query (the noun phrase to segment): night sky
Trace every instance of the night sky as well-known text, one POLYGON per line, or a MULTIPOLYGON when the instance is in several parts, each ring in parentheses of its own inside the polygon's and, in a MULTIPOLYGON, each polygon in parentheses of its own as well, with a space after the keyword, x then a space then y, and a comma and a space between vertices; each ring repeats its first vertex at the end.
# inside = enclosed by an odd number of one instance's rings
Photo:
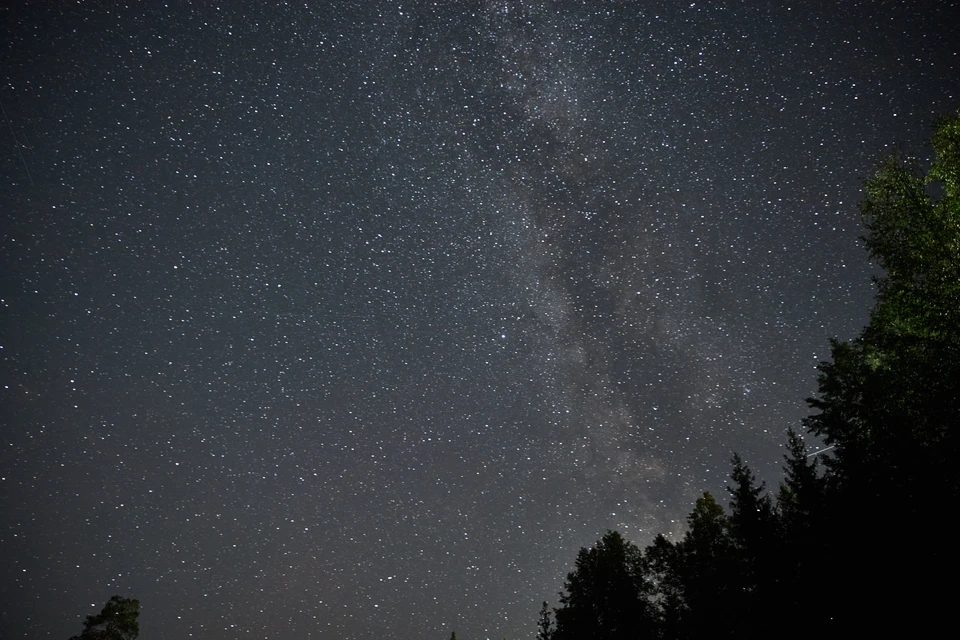
POLYGON ((0 9, 0 241, 0 385, 0 637, 67 638, 113 594, 140 598, 142 639, 316 638, 531 638, 541 600, 553 601, 579 550, 613 527, 643 546, 658 532, 678 535, 697 495, 708 489, 726 503, 725 483, 734 450, 775 488, 788 426, 799 427, 830 337, 851 338, 865 324, 873 293, 857 207, 862 179, 898 143, 921 156, 936 115, 960 108, 960 6, 955 2, 431 2, 121 4, 36 2, 0 9))

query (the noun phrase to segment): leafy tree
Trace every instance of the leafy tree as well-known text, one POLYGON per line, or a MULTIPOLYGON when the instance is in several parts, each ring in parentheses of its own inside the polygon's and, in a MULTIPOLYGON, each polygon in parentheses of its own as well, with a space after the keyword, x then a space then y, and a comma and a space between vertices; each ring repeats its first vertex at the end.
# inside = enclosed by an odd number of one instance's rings
POLYGON ((925 177, 914 159, 905 159, 895 155, 886 159, 865 186, 866 196, 860 206, 867 232, 864 239, 871 258, 884 270, 884 275, 877 279, 878 289, 876 304, 871 317, 871 329, 917 338, 939 340, 955 339, 960 325, 960 307, 956 304, 960 293, 960 196, 956 179, 960 172, 960 117, 942 119, 931 140, 936 159, 925 177), (933 185, 932 191, 941 191, 940 198, 933 199, 926 190, 933 185))
POLYGON ((139 600, 113 596, 97 616, 88 615, 84 623, 84 629, 80 635, 71 637, 71 640, 136 640, 139 634, 138 618, 139 614, 139 600))
POLYGON ((579 550, 575 570, 568 575, 560 599, 561 607, 556 610, 556 627, 552 636, 553 640, 629 639, 651 635, 654 630, 653 608, 648 599, 652 590, 645 578, 642 551, 615 531, 608 531, 594 548, 579 550))
POLYGON ((806 426, 836 448, 830 467, 838 482, 850 482, 857 476, 866 489, 909 498, 931 481, 957 497, 957 474, 952 472, 960 438, 955 427, 960 410, 960 221, 960 195, 957 182, 960 171, 960 115, 941 120, 932 139, 935 161, 925 177, 914 160, 894 155, 880 164, 874 176, 867 181, 861 210, 867 232, 864 241, 872 259, 885 271, 877 280, 876 302, 864 333, 852 342, 832 342, 832 362, 821 364, 819 395, 808 402, 818 413, 807 419, 806 426))
POLYGON ((960 477, 955 468, 960 446, 960 227, 960 114, 938 123, 932 141, 935 161, 925 176, 915 160, 896 155, 884 160, 866 184, 861 210, 867 232, 864 241, 872 259, 883 269, 868 326, 859 337, 848 342, 832 341, 831 362, 821 363, 818 396, 807 401, 816 412, 804 421, 808 429, 836 447, 826 462, 825 516, 831 528, 821 527, 817 537, 830 547, 833 566, 822 596, 842 602, 843 624, 864 634, 863 620, 890 620, 892 612, 885 604, 892 589, 900 593, 901 610, 918 619, 947 604, 932 605, 943 596, 930 586, 951 579, 960 565, 956 544, 930 545, 916 534, 916 523, 960 499, 960 477), (906 545, 926 550, 924 562, 877 562, 894 548, 906 545))

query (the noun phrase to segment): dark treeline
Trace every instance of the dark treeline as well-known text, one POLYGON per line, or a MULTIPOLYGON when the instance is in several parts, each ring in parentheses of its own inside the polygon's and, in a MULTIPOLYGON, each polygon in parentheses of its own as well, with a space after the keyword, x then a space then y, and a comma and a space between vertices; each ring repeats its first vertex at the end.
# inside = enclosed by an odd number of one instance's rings
POLYGON ((932 637, 950 633, 960 557, 957 529, 949 517, 960 496, 960 239, 960 114, 940 120, 933 135, 934 162, 925 174, 913 159, 895 155, 884 161, 866 183, 861 207, 870 257, 883 269, 869 323, 858 337, 848 342, 832 341, 831 361, 821 363, 818 394, 807 401, 813 412, 802 425, 832 449, 819 456, 810 456, 798 432, 789 430, 783 478, 775 492, 768 492, 741 458, 734 456, 726 511, 709 492, 699 498, 687 519, 688 531, 678 543, 659 535, 644 551, 611 530, 591 549, 581 549, 555 609, 542 604, 538 640, 836 637, 932 637))
MULTIPOLYGON (((859 337, 848 342, 832 341, 831 360, 821 363, 818 394, 807 401, 814 411, 802 425, 831 448, 821 456, 810 456, 799 433, 789 429, 783 479, 772 496, 738 455, 732 458, 728 511, 708 492, 695 501, 684 537, 675 543, 660 535, 644 550, 610 530, 593 548, 580 550, 556 608, 542 603, 537 640, 613 640, 729 638, 831 638, 950 637, 956 634, 952 612, 960 571, 960 544, 951 515, 960 495, 960 113, 939 122, 932 138, 934 162, 925 174, 915 160, 895 155, 884 161, 866 184, 861 210, 866 230, 865 243, 871 257, 883 270, 869 322, 859 337)), ((134 640, 138 635, 139 601, 115 596, 98 616, 88 616, 78 640, 134 640)))

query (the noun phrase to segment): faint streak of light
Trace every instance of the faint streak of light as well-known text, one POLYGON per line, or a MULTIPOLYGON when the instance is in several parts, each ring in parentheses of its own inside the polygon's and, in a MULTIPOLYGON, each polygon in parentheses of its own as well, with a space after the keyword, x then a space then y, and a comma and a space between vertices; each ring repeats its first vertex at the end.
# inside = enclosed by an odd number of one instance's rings
POLYGON ((807 458, 812 457, 819 454, 827 451, 836 447, 836 445, 832 445, 830 446, 814 452, 806 456, 807 458))

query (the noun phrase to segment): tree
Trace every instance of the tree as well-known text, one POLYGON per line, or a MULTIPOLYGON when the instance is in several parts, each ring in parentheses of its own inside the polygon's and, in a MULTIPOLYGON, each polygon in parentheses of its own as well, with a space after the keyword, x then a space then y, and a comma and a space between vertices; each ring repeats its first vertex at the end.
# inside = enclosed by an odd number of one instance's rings
POLYGON ((827 539, 817 533, 824 531, 824 482, 818 472, 818 457, 808 457, 803 439, 791 427, 788 431, 787 451, 785 455, 784 480, 780 483, 777 500, 777 509, 781 521, 782 533, 781 561, 782 571, 782 603, 786 610, 808 610, 816 607, 812 597, 822 580, 818 570, 824 558, 831 557, 827 539))
POLYGON ((860 207, 867 233, 864 240, 872 259, 883 269, 884 275, 876 279, 878 286, 876 304, 871 315, 871 327, 898 334, 930 339, 956 338, 960 320, 960 309, 956 303, 960 292, 960 195, 957 182, 960 169, 960 117, 944 118, 937 127, 931 141, 936 159, 925 177, 915 159, 892 155, 882 162, 875 174, 865 185, 866 196, 860 207), (942 193, 938 199, 928 195, 928 190, 942 193))
POLYGON ((139 634, 138 618, 139 614, 139 600, 113 596, 97 616, 88 615, 84 623, 84 630, 79 636, 72 636, 71 640, 136 640, 139 634))
POLYGON ((552 636, 554 640, 629 639, 653 635, 655 623, 652 606, 648 598, 652 590, 651 585, 646 581, 641 550, 614 531, 608 531, 592 549, 581 548, 577 558, 575 570, 568 574, 560 599, 561 607, 556 610, 556 626, 552 636))
POLYGON ((737 621, 729 617, 736 597, 729 577, 734 576, 733 547, 729 532, 729 521, 723 509, 709 492, 705 492, 696 502, 687 520, 688 530, 678 546, 677 570, 683 602, 682 623, 682 636, 687 637, 734 637, 737 621))
POLYGON ((774 533, 774 518, 770 498, 764 494, 765 484, 757 485, 753 472, 736 453, 733 457, 733 469, 731 473, 732 487, 726 487, 731 496, 731 515, 729 520, 730 530, 734 543, 744 550, 755 551, 759 547, 769 543, 769 539, 774 533))
POLYGON ((709 492, 705 492, 701 497, 696 500, 693 510, 687 518, 688 529, 681 544, 684 554, 695 557, 699 566, 705 570, 712 570, 720 559, 728 554, 730 546, 728 530, 729 524, 728 519, 722 507, 709 492))
POLYGON ((829 550, 832 565, 821 596, 842 603, 843 625, 860 635, 869 635, 864 620, 890 621, 894 613, 887 604, 890 592, 899 592, 903 620, 923 620, 949 608, 945 595, 933 586, 952 579, 960 565, 959 553, 952 541, 932 545, 917 533, 916 523, 960 499, 960 477, 955 467, 960 447, 960 178, 960 114, 939 121, 932 139, 934 161, 925 176, 916 160, 895 154, 883 161, 865 185, 861 210, 866 230, 864 241, 872 259, 884 272, 877 279, 876 301, 862 335, 848 342, 832 341, 831 362, 821 362, 817 396, 807 401, 816 412, 804 421, 806 427, 835 448, 826 462, 825 516, 830 523, 816 534, 829 550), (924 562, 878 562, 895 548, 924 549, 924 562))
POLYGON ((884 270, 876 280, 877 294, 868 325, 859 337, 848 342, 832 341, 831 362, 821 363, 818 396, 807 401, 816 413, 805 420, 805 427, 836 447, 827 464, 830 482, 857 496, 868 512, 876 508, 878 501, 903 503, 915 517, 922 517, 934 504, 960 497, 960 485, 953 466, 960 452, 960 381, 960 127, 960 114, 940 120, 933 137, 934 162, 925 176, 914 159, 894 155, 883 161, 865 185, 861 211, 867 233, 863 238, 872 260, 884 270))
POLYGON ((832 362, 822 363, 818 397, 808 401, 818 413, 806 419, 806 427, 837 447, 830 468, 842 483, 858 477, 871 488, 888 496, 893 492, 907 500, 919 493, 916 481, 933 482, 956 498, 959 487, 953 468, 960 438, 955 427, 960 409, 960 287, 960 115, 942 119, 932 138, 935 160, 925 177, 915 160, 894 155, 884 160, 866 184, 861 210, 867 233, 863 238, 871 258, 885 271, 877 280, 877 297, 869 322, 861 336, 851 342, 832 342, 832 362))
POLYGON ((681 554, 679 546, 671 542, 663 534, 658 534, 651 545, 647 547, 644 553, 647 574, 654 590, 653 600, 658 610, 658 615, 662 638, 679 638, 681 631, 681 621, 684 614, 684 604, 682 578, 680 567, 681 554))
POLYGON ((544 601, 540 610, 538 622, 538 627, 537 640, 552 640, 554 629, 550 610, 547 602, 544 601))
POLYGON ((788 428, 787 452, 784 456, 786 464, 783 468, 785 478, 780 484, 777 499, 777 508, 786 529, 793 531, 803 530, 810 526, 813 513, 821 503, 824 483, 817 473, 818 461, 816 457, 808 457, 804 441, 794 429, 788 428))
POLYGON ((779 549, 779 526, 769 497, 764 493, 765 487, 763 483, 758 484, 751 470, 736 453, 733 458, 733 468, 730 477, 734 485, 727 488, 731 496, 729 528, 736 571, 727 578, 734 587, 734 604, 739 615, 738 622, 742 633, 749 637, 773 634, 772 621, 777 617, 779 606, 778 595, 781 579, 779 549))

